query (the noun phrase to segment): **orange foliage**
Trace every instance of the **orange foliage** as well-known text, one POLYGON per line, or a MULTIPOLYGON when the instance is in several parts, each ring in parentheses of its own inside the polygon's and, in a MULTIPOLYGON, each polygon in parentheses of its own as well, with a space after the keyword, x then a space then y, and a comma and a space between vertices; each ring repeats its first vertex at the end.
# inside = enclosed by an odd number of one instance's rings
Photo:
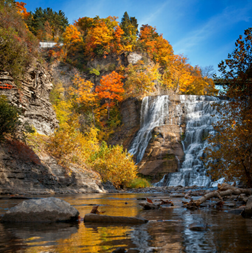
POLYGON ((28 12, 27 11, 25 7, 26 3, 22 2, 15 2, 16 6, 18 10, 18 12, 22 17, 23 19, 27 19, 29 17, 30 13, 28 12))
POLYGON ((101 99, 105 99, 108 110, 108 119, 109 117, 109 108, 113 106, 114 105, 114 101, 122 101, 123 99, 122 93, 123 94, 124 93, 123 84, 121 80, 121 79, 125 78, 116 72, 114 71, 108 75, 102 77, 101 82, 100 80, 101 86, 96 87, 95 91, 98 93, 98 97, 101 99))
POLYGON ((140 34, 139 38, 140 46, 147 51, 147 52, 151 57, 151 58, 157 62, 162 66, 167 67, 171 63, 173 55, 173 49, 169 42, 165 39, 163 38, 162 34, 160 35, 156 32, 156 28, 154 28, 148 25, 143 25, 140 30, 140 34))
POLYGON ((122 36, 124 33, 124 32, 121 28, 120 26, 117 26, 114 33, 114 48, 113 52, 114 51, 118 54, 120 54, 123 49, 123 45, 121 44, 121 40, 122 36))

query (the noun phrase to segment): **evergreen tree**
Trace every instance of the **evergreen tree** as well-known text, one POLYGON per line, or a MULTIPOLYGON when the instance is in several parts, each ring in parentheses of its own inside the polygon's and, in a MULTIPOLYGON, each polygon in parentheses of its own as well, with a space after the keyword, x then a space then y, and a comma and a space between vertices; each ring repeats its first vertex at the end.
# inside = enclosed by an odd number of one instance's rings
POLYGON ((138 28, 137 19, 134 17, 129 17, 128 13, 126 11, 123 16, 121 21, 120 26, 123 30, 124 31, 124 35, 125 37, 136 36, 138 33, 138 28))
POLYGON ((54 40, 59 41, 57 40, 62 40, 62 35, 69 23, 65 15, 61 10, 58 12, 53 11, 51 8, 44 9, 44 10, 40 7, 36 8, 35 12, 31 13, 30 17, 26 20, 26 22, 30 30, 31 31, 41 40, 46 40, 47 36, 46 37, 45 23, 47 22, 49 23, 52 30, 52 35, 54 40))

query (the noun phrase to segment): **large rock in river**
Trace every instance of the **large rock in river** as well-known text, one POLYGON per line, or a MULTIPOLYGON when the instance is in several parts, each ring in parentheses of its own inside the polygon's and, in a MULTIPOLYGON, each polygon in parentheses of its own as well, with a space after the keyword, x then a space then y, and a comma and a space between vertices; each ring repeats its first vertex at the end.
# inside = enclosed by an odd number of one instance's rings
POLYGON ((241 215, 245 218, 252 218, 252 196, 250 196, 247 201, 245 209, 242 211, 241 215))
POLYGON ((73 207, 65 201, 54 197, 48 197, 50 198, 33 199, 25 201, 10 209, 5 213, 1 221, 4 222, 59 222, 76 221, 79 214, 78 210, 73 207))

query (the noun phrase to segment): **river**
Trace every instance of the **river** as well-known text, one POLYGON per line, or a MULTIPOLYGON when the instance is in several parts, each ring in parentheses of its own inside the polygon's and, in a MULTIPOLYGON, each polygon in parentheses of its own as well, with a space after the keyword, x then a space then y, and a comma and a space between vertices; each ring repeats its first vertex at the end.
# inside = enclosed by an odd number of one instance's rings
MULTIPOLYGON (((0 252, 25 252, 29 253, 38 252, 86 252, 90 253, 95 252, 112 252, 121 246, 131 253, 140 252, 232 252, 252 252, 252 219, 243 219, 240 215, 236 215, 229 213, 225 210, 219 211, 209 208, 192 211, 183 208, 181 204, 181 198, 173 198, 174 206, 156 210, 143 210, 138 204, 140 198, 156 196, 164 197, 166 195, 154 194, 90 194, 58 197, 68 202, 76 208, 80 213, 81 217, 90 212, 93 205, 100 204, 99 211, 106 211, 105 215, 128 216, 138 216, 150 220, 147 224, 135 226, 106 225, 84 224, 84 221, 77 224, 60 223, 56 224, 0 224, 0 252), (205 224, 207 227, 205 231, 193 231, 189 229, 189 225, 193 223, 205 224)), ((23 200, 9 199, 0 199, 0 215, 4 214, 9 208, 21 202, 23 200)))

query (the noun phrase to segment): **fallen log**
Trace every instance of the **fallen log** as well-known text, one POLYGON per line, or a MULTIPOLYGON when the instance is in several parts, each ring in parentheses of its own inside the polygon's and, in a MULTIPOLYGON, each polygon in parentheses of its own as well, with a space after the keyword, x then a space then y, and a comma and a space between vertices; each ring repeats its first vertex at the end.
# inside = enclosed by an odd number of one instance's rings
POLYGON ((197 200, 190 199, 192 200, 184 205, 189 209, 197 209, 200 205, 201 204, 207 200, 212 198, 215 197, 220 199, 220 202, 223 206, 223 201, 222 197, 224 196, 233 195, 231 194, 238 195, 242 194, 251 195, 252 193, 252 191, 249 189, 241 189, 234 186, 229 185, 229 184, 224 183, 220 185, 218 185, 218 190, 211 192, 208 193, 203 196, 197 200))
POLYGON ((86 214, 84 218, 84 222, 101 223, 106 223, 113 224, 111 223, 128 224, 140 224, 147 223, 148 221, 148 220, 141 218, 133 217, 115 216, 100 215, 96 214, 91 213, 87 214, 86 214))

